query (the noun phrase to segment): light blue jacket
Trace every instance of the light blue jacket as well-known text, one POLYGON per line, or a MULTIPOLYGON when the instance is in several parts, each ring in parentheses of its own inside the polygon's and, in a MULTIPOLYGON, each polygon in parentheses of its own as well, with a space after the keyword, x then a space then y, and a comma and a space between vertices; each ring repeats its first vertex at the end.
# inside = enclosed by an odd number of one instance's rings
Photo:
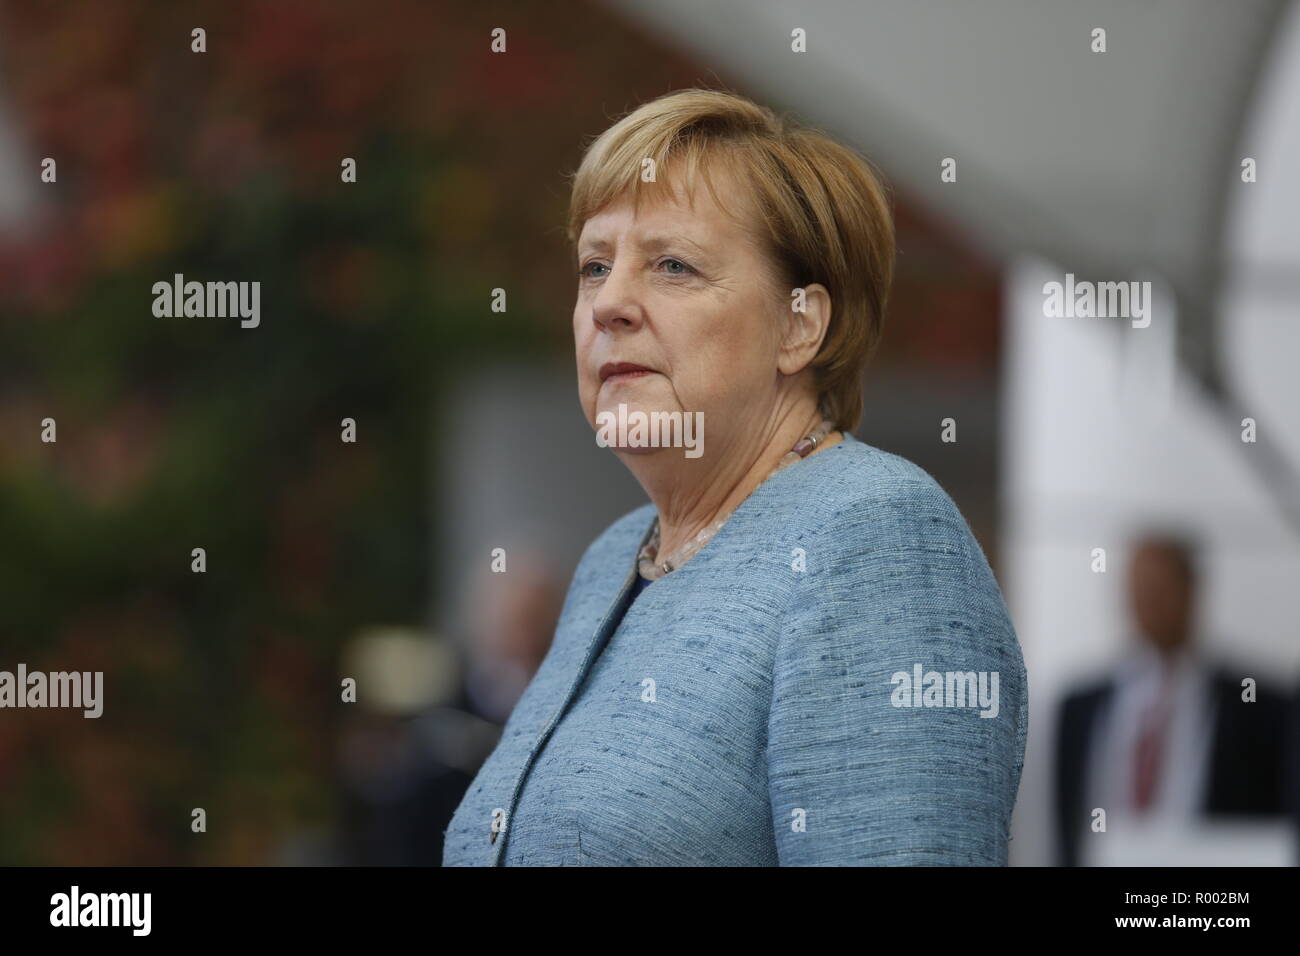
POLYGON ((636 556, 655 515, 649 504, 617 520, 588 549, 575 572, 551 648, 451 821, 445 837, 445 865, 1005 865, 1010 819, 1021 775, 1027 727, 1027 680, 1020 646, 987 560, 953 501, 922 468, 850 437, 774 475, 744 501, 710 543, 685 565, 648 586, 619 622, 633 583, 636 556))

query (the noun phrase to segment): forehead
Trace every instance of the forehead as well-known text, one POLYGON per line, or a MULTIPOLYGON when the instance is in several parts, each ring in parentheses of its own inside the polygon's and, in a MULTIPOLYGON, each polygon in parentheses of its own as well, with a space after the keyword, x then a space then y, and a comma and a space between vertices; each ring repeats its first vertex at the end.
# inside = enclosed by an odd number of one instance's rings
POLYGON ((683 184, 675 196, 667 190, 655 191, 654 184, 643 184, 639 209, 634 208, 634 200, 630 190, 585 221, 578 242, 579 249, 599 249, 624 242, 650 247, 681 241, 706 249, 724 249, 739 243, 749 243, 752 237, 748 225, 748 206, 729 173, 724 170, 713 170, 712 181, 726 208, 720 207, 702 177, 698 177, 692 190, 683 184))

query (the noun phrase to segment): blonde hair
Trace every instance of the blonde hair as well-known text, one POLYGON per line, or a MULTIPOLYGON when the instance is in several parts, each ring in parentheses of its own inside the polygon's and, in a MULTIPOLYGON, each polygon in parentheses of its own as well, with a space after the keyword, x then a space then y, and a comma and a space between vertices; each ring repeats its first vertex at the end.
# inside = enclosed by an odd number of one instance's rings
POLYGON ((631 190, 638 210, 645 187, 665 185, 674 199, 679 198, 672 177, 646 184, 641 177, 644 159, 653 158, 657 181, 668 160, 684 164, 688 192, 693 193, 697 171, 701 170, 713 199, 725 211, 709 172, 719 162, 749 186, 749 207, 757 214, 758 238, 768 252, 778 280, 791 289, 819 282, 829 290, 832 306, 829 328, 812 367, 821 410, 840 429, 853 430, 862 418, 863 372, 880 339, 895 257, 893 218, 884 181, 866 158, 818 130, 801 125, 732 92, 692 89, 666 94, 635 109, 597 137, 588 148, 572 180, 567 236, 575 246, 586 221, 631 190))

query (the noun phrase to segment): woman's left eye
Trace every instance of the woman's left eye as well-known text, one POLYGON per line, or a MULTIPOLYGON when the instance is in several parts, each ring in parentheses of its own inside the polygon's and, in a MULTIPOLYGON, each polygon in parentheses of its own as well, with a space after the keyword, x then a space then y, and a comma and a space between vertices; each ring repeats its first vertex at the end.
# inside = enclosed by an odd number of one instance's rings
POLYGON ((674 264, 681 267, 681 271, 674 271, 670 270, 670 274, 677 275, 682 275, 687 274, 693 271, 690 266, 678 259, 673 258, 662 260, 661 265, 674 264))

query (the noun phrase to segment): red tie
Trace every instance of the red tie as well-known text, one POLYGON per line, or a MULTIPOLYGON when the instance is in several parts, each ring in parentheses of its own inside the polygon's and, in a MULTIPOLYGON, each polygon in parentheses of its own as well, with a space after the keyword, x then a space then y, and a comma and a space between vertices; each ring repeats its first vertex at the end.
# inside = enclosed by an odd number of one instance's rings
POLYGON ((1144 811, 1149 808, 1154 797, 1161 767, 1164 745, 1170 714, 1170 694, 1172 687, 1171 673, 1172 668, 1162 663, 1160 688, 1156 699, 1146 711, 1138 736, 1134 754, 1134 788, 1133 801, 1135 810, 1144 811))

